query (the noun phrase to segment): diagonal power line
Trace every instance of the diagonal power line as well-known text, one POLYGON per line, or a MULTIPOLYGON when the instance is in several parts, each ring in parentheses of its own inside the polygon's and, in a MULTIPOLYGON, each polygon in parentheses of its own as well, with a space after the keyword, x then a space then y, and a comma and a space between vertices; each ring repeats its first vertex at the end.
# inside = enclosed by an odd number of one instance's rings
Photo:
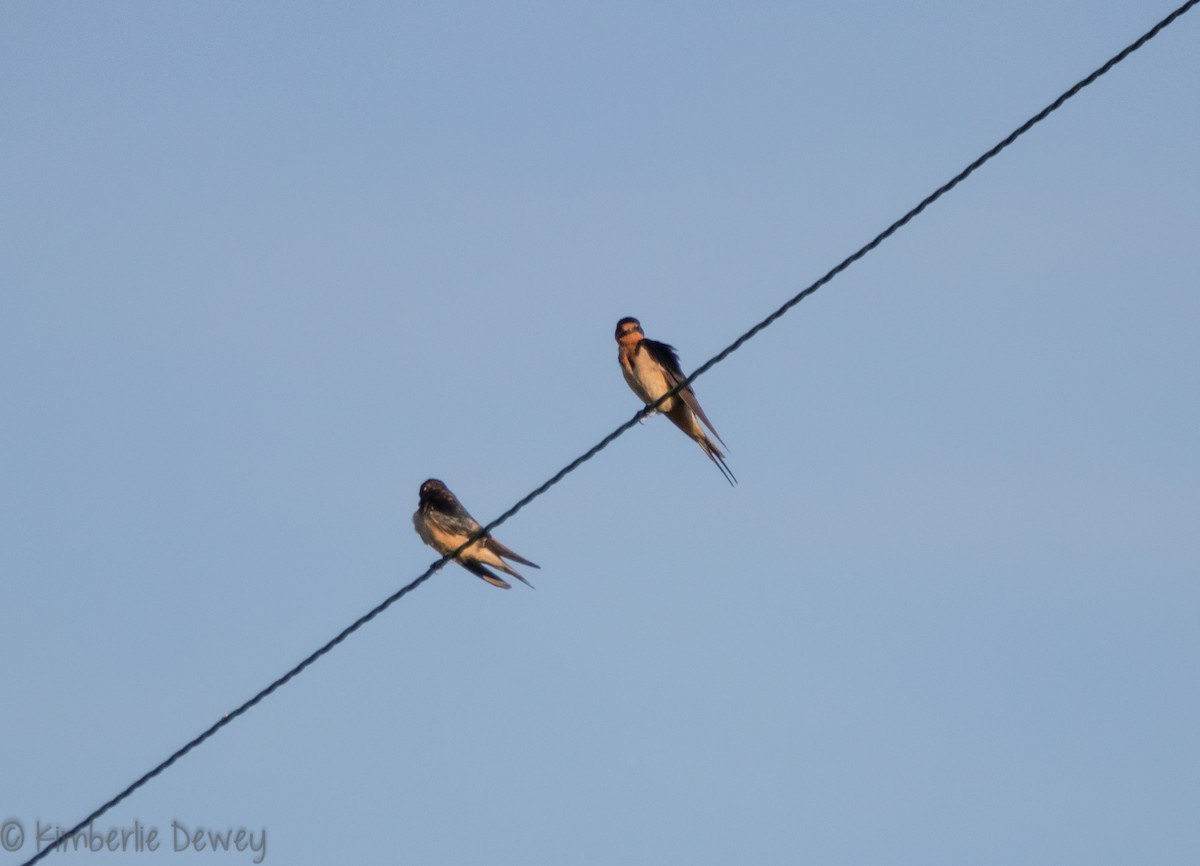
MULTIPOLYGON (((1036 113, 868 242, 737 338, 655 402, 645 407, 473 535, 456 550, 433 563, 421 574, 346 627, 334 637, 240 706, 224 716, 88 815, 60 838, 69 839, 174 764, 178 760, 283 686, 397 601, 419 586, 480 537, 501 525, 601 451, 676 394, 758 334, 882 243, 1023 135, 1154 37, 1197 4, 1200 0, 1188 0, 1139 37, 1036 113)), ((54 842, 39 851, 21 866, 31 866, 56 849, 54 842)))

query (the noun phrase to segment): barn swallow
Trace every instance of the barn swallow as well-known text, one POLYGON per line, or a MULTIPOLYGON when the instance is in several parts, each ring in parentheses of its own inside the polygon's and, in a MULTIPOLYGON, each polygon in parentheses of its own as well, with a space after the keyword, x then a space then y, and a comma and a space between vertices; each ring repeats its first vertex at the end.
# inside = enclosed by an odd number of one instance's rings
MULTIPOLYGON (((672 346, 646 338, 638 319, 627 317, 617 323, 615 337, 619 347, 618 358, 626 383, 649 406, 686 378, 681 369, 677 352, 672 346)), ((660 405, 656 411, 662 412, 681 430, 700 445, 703 451, 722 472, 732 486, 737 481, 725 462, 725 455, 701 427, 701 421, 723 446, 723 441, 703 411, 690 384, 660 405)))
MULTIPOLYGON (((414 529, 425 543, 443 555, 451 553, 459 548, 467 539, 481 528, 479 523, 468 513, 453 493, 439 479, 429 479, 422 484, 419 491, 419 506, 413 517, 414 529)), ((511 585, 484 566, 492 566, 532 586, 528 581, 500 558, 504 557, 534 568, 539 566, 515 553, 489 535, 484 535, 455 558, 461 566, 494 586, 506 589, 511 585)))

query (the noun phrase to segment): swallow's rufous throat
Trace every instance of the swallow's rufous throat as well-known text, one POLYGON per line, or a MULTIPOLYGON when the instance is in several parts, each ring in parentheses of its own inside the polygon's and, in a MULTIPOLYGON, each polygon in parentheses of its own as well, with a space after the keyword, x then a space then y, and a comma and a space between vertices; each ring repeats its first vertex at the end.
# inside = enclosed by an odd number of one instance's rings
MULTIPOLYGON (((686 378, 682 372, 676 350, 670 345, 645 338, 643 330, 637 319, 628 317, 617 322, 615 337, 619 346, 618 358, 625 380, 642 401, 649 406, 686 378)), ((725 455, 701 427, 701 421, 723 446, 724 444, 699 404, 690 384, 660 405, 658 409, 689 437, 696 441, 704 452, 722 472, 732 486, 737 481, 725 462, 725 455)))
MULTIPOLYGON (((419 491, 419 506, 413 517, 414 529, 425 543, 443 555, 452 553, 481 528, 479 523, 468 513, 453 493, 439 479, 429 479, 422 484, 419 491)), ((455 559, 461 566, 494 586, 509 589, 511 584, 485 568, 489 565, 533 586, 504 561, 503 557, 534 568, 540 568, 536 564, 522 557, 489 535, 484 535, 468 547, 455 559)))

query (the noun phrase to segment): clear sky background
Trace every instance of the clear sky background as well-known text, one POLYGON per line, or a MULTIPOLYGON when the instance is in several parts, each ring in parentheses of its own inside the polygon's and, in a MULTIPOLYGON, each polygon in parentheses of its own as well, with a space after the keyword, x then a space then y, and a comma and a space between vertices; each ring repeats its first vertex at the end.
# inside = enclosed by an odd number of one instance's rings
MULTIPOLYGON (((865 3, 4 3, 0 18, 0 820, 69 826, 419 573, 436 558, 410 527, 420 482, 441 478, 486 522, 639 409, 615 363, 614 322, 631 314, 695 368, 1169 11, 1175 0, 865 3)), ((741 484, 732 490, 696 447, 660 417, 637 427, 496 533, 543 569, 505 593, 451 565, 97 823, 97 829, 156 826, 165 844, 154 855, 72 854, 70 862, 251 862, 251 854, 172 853, 172 827, 267 830, 267 863, 556 864, 1194 864, 1200 856, 1200 293, 1200 13, 1192 12, 874 253, 696 382, 741 484)))

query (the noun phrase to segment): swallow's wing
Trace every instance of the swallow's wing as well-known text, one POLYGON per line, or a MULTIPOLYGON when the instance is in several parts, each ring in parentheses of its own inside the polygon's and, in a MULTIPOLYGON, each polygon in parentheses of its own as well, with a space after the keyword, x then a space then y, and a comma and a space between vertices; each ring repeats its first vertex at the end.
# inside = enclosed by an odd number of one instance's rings
POLYGON ((681 368, 677 352, 673 347, 667 344, 646 338, 642 340, 640 345, 644 351, 648 353, 651 359, 668 373, 674 376, 676 382, 684 378, 681 368))
POLYGON ((697 400, 690 386, 681 391, 685 403, 703 423, 714 436, 727 448, 728 447, 710 422, 697 400))
MULTIPOLYGON (((676 350, 670 345, 645 338, 641 343, 652 358, 664 371, 669 386, 673 388, 686 377, 682 371, 676 350)), ((686 406, 692 411, 724 446, 724 442, 707 417, 699 403, 692 388, 688 385, 678 393, 686 406)))
POLYGON ((436 508, 428 508, 425 513, 427 522, 434 528, 448 535, 460 537, 465 541, 467 537, 479 530, 480 526, 468 512, 460 506, 452 512, 436 508))

